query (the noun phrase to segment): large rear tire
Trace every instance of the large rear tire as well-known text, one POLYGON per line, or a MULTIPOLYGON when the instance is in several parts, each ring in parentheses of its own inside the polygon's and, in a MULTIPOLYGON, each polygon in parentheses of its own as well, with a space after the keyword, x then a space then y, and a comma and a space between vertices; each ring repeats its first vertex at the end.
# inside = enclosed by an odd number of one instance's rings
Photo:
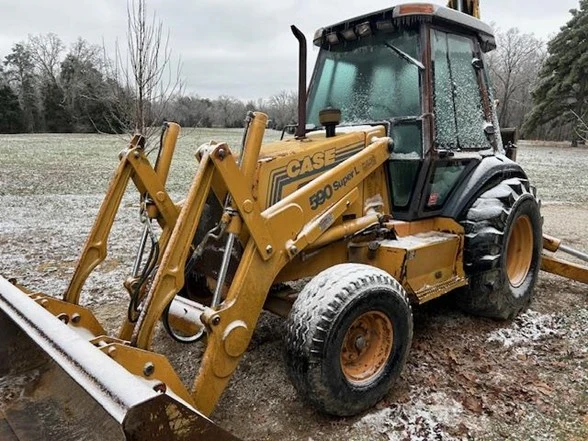
POLYGON ((466 218, 462 223, 465 230, 464 261, 466 274, 469 278, 469 286, 457 292, 458 307, 474 314, 499 319, 510 319, 528 307, 531 301, 540 266, 542 243, 542 221, 537 200, 531 191, 528 181, 520 178, 513 178, 501 182, 496 186, 479 196, 467 213, 466 218))
POLYGON ((370 266, 357 264, 342 264, 330 268, 320 273, 302 290, 293 306, 287 321, 286 348, 287 370, 291 380, 300 395, 322 412, 340 416, 354 415, 371 407, 384 397, 403 369, 412 340, 413 330, 412 311, 405 292, 401 285, 384 271, 370 266))

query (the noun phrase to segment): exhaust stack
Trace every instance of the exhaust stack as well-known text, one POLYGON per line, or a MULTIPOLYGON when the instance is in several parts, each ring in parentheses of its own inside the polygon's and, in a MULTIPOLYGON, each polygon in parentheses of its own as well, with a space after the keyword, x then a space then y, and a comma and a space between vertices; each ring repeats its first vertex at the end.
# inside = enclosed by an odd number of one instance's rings
POLYGON ((298 139, 305 138, 306 132, 306 98, 307 100, 306 83, 307 57, 307 45, 305 36, 296 26, 292 25, 291 29, 294 35, 297 39, 299 43, 299 64, 298 93, 298 125, 294 136, 298 139))

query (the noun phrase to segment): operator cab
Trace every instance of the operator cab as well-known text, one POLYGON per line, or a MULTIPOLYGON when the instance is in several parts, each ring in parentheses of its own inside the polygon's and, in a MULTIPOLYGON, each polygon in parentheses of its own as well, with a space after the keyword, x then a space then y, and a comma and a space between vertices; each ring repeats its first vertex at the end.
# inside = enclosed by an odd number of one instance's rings
POLYGON ((388 165, 392 203, 396 219, 411 220, 439 215, 456 187, 485 155, 491 155, 502 148, 500 138, 494 135, 499 130, 482 54, 496 47, 491 28, 479 20, 458 11, 431 4, 404 4, 362 16, 318 30, 315 34, 314 43, 320 50, 309 89, 307 108, 307 122, 320 127, 319 114, 325 108, 341 109, 341 124, 347 126, 384 124, 395 144, 388 165))

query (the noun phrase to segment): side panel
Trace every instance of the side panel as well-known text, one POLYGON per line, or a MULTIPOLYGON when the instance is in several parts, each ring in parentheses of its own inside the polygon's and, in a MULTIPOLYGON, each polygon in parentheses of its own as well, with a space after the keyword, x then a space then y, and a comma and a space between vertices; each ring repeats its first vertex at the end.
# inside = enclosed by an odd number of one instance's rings
POLYGON ((427 220, 407 223, 394 221, 389 224, 396 234, 396 239, 376 240, 371 242, 351 243, 349 249, 351 262, 363 263, 377 267, 389 273, 402 284, 413 302, 421 304, 427 302, 467 283, 463 268, 462 254, 463 240, 463 228, 453 220, 441 218, 434 218, 427 220))

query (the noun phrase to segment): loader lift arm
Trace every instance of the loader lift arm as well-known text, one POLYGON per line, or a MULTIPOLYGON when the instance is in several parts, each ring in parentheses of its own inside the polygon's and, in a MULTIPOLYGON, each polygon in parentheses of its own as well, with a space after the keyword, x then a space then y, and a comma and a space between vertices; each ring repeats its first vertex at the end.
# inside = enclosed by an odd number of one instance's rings
POLYGON ((248 138, 252 142, 246 142, 240 169, 227 144, 211 145, 203 150, 198 171, 178 218, 168 245, 164 251, 160 266, 131 339, 131 345, 148 350, 151 343, 154 327, 164 310, 184 284, 183 268, 210 188, 217 196, 229 192, 236 215, 230 217, 227 231, 240 237, 244 226, 248 232, 245 250, 224 302, 217 308, 205 308, 201 318, 208 331, 208 345, 192 391, 195 407, 207 415, 211 413, 247 347, 271 286, 280 270, 292 259, 321 236, 342 213, 357 195, 355 189, 363 179, 388 159, 390 138, 376 139, 363 150, 269 208, 262 212, 251 193, 253 174, 247 171, 250 156, 257 159, 267 116, 256 113, 248 138), (350 176, 346 186, 334 192, 332 205, 325 204, 316 210, 311 210, 312 195, 333 181, 350 176), (312 220, 305 219, 304 213, 314 213, 312 220), (365 164, 365 168, 358 169, 357 164, 365 164))
POLYGON ((561 259, 552 255, 558 251, 571 255, 588 264, 588 254, 574 249, 562 244, 560 239, 544 234, 543 239, 543 250, 541 266, 542 270, 548 272, 567 278, 588 284, 588 265, 583 265, 561 259))

